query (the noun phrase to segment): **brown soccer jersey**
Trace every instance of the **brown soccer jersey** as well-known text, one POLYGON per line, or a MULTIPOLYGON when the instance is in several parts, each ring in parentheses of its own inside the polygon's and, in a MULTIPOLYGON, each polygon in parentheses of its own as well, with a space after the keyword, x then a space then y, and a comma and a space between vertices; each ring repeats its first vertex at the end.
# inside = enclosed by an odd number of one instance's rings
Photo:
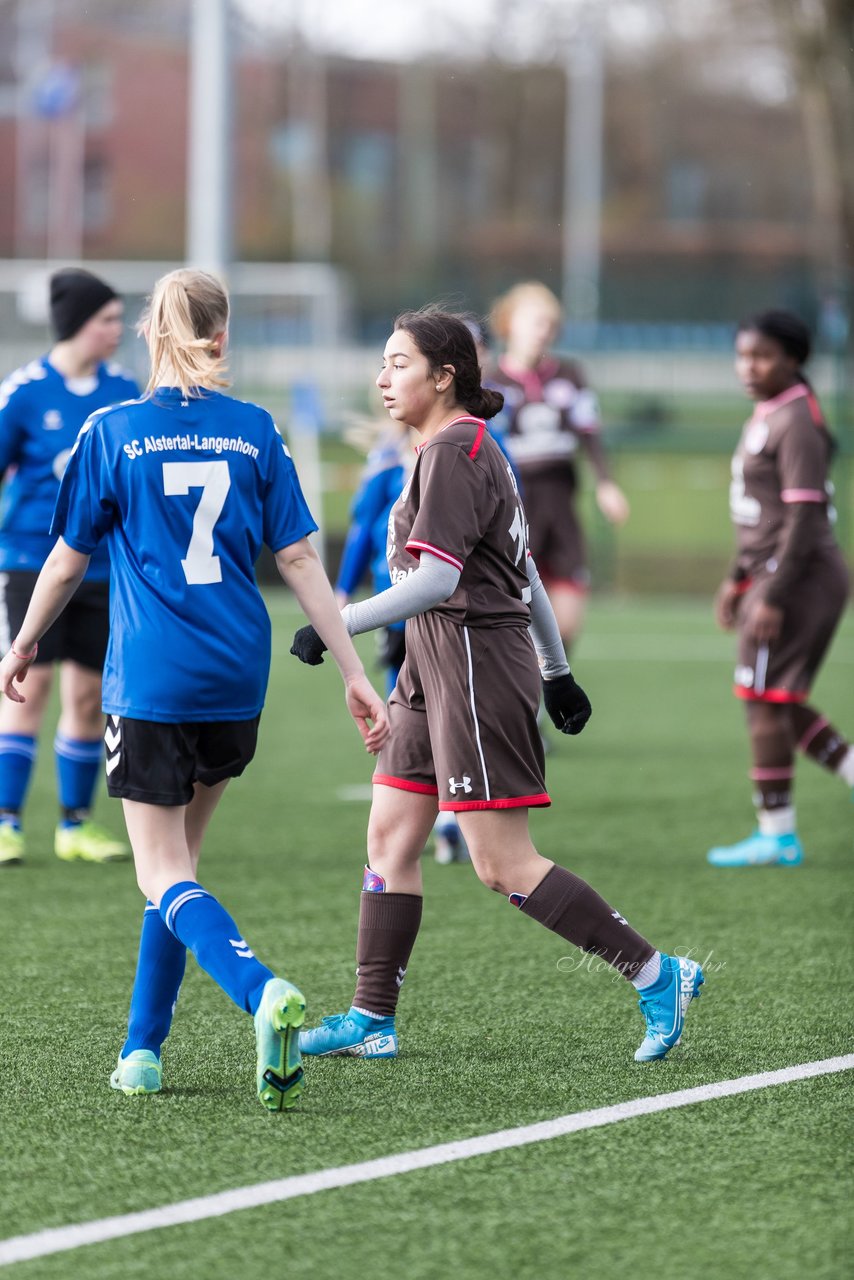
MULTIPOLYGON (((746 425, 732 460, 732 479, 730 489, 730 511, 737 535, 737 568, 743 576, 751 577, 764 572, 773 573, 776 567, 775 558, 788 503, 816 503, 829 510, 828 471, 831 443, 815 398, 805 384, 799 384, 771 400, 758 404, 746 425)), ((836 549, 829 518, 824 520, 814 551, 817 558, 836 549)))
POLYGON ((461 416, 420 448, 413 475, 390 513, 387 555, 392 584, 414 571, 423 550, 453 565, 461 574, 459 584, 448 600, 434 608, 434 613, 469 627, 527 626, 529 619, 529 589, 526 566, 527 544, 526 520, 509 464, 481 420, 461 416))
POLYGON ((556 466, 574 476, 574 459, 582 438, 598 434, 600 427, 598 403, 595 395, 586 385, 583 375, 577 364, 549 357, 532 370, 523 369, 504 357, 490 376, 490 384, 504 394, 509 450, 524 480, 542 473, 553 474, 556 466))

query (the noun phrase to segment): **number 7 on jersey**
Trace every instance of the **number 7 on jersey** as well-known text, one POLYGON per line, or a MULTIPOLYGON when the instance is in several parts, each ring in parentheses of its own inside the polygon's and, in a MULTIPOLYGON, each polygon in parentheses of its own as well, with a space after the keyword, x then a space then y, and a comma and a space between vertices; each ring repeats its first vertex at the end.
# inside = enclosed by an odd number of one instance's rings
POLYGON ((187 583, 191 585, 201 585, 222 582, 221 558, 213 554, 213 529, 221 514, 230 485, 230 475, 227 461, 210 460, 194 462, 163 462, 164 495, 169 496, 186 496, 191 488, 202 488, 202 494, 193 518, 192 533, 186 556, 181 562, 187 583))

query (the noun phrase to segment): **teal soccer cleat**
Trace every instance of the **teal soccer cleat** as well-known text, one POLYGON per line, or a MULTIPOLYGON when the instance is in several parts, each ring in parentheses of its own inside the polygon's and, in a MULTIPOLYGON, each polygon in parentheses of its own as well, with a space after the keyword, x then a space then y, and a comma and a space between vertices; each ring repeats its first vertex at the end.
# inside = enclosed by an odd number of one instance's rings
POLYGON ((646 1022, 646 1037, 634 1055, 636 1061, 653 1061, 663 1058, 669 1050, 679 1044, 688 1007, 693 999, 698 998, 704 979, 701 967, 694 961, 683 957, 662 955, 660 973, 656 981, 640 991, 640 1008, 646 1022))
POLYGON ((800 840, 795 833, 780 835, 764 835, 757 829, 747 838, 733 845, 711 848, 706 857, 711 865, 721 867, 775 866, 798 866, 803 860, 804 854, 800 840))
POLYGON ((162 1083, 162 1070, 160 1058, 151 1050, 132 1050, 126 1058, 119 1057, 117 1067, 110 1079, 111 1087, 129 1096, 154 1094, 161 1091, 162 1083))
POLYGON ((300 1037, 300 1049, 306 1056, 348 1056, 381 1059, 395 1058, 398 1053, 398 1042, 396 1034, 394 1017, 376 1019, 351 1008, 347 1013, 325 1017, 319 1026, 302 1033, 300 1037))
POLYGON ((257 1094, 263 1106, 272 1111, 289 1110, 295 1106, 304 1088, 300 1053, 298 1043, 298 1031, 305 1018, 305 999, 295 986, 283 979, 271 978, 265 985, 261 1000, 254 1017, 257 1053, 256 1076, 257 1094))

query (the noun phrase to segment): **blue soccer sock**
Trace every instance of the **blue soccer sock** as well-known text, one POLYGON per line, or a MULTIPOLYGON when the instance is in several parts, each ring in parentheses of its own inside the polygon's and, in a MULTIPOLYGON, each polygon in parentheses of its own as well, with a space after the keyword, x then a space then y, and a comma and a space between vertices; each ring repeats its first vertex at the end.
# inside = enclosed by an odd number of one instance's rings
POLYGON ((159 909, 162 919, 170 930, 194 955, 199 964, 240 1008, 254 1015, 260 1002, 265 984, 275 975, 260 963, 241 936, 233 919, 217 900, 196 882, 186 881, 171 886, 162 896, 159 909))
POLYGON ((121 1050, 121 1056, 126 1057, 132 1050, 143 1049, 151 1050, 159 1056, 162 1044, 168 1035, 186 963, 186 947, 167 928, 154 905, 147 901, 143 917, 137 966, 129 1013, 127 1038, 121 1050))
POLYGON ((0 737, 0 811, 18 814, 23 807, 36 759, 37 749, 37 740, 32 736, 2 733, 0 737))
POLYGON ((96 785, 103 759, 103 745, 101 739, 89 740, 74 739, 57 732, 54 743, 57 782, 60 805, 65 814, 64 825, 73 825, 82 820, 81 816, 91 809, 96 785))

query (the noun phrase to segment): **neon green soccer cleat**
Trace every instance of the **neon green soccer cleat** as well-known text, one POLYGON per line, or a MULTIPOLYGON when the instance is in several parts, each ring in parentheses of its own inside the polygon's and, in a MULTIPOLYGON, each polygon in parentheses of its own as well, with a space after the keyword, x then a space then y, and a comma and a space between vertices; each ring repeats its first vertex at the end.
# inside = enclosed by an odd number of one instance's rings
POLYGON ((66 861, 82 861, 96 863, 112 862, 125 860, 130 857, 130 851, 127 845, 120 841, 104 828, 88 819, 74 825, 57 827, 55 838, 55 852, 57 857, 66 861))
POLYGON ((0 867, 18 865, 24 860, 25 846, 25 840, 22 830, 7 820, 0 824, 0 867))
POLYGON ((272 1111, 288 1110, 295 1106, 304 1087, 298 1039, 298 1031, 305 1019, 305 999, 298 989, 284 979, 272 978, 266 983, 260 1003, 254 1017, 257 1054, 256 1079, 258 1097, 264 1107, 272 1111))
POLYGON ((119 1057, 117 1067, 110 1079, 110 1086, 128 1096, 153 1094, 161 1091, 162 1083, 162 1068, 160 1058, 151 1050, 132 1050, 126 1058, 119 1057))

